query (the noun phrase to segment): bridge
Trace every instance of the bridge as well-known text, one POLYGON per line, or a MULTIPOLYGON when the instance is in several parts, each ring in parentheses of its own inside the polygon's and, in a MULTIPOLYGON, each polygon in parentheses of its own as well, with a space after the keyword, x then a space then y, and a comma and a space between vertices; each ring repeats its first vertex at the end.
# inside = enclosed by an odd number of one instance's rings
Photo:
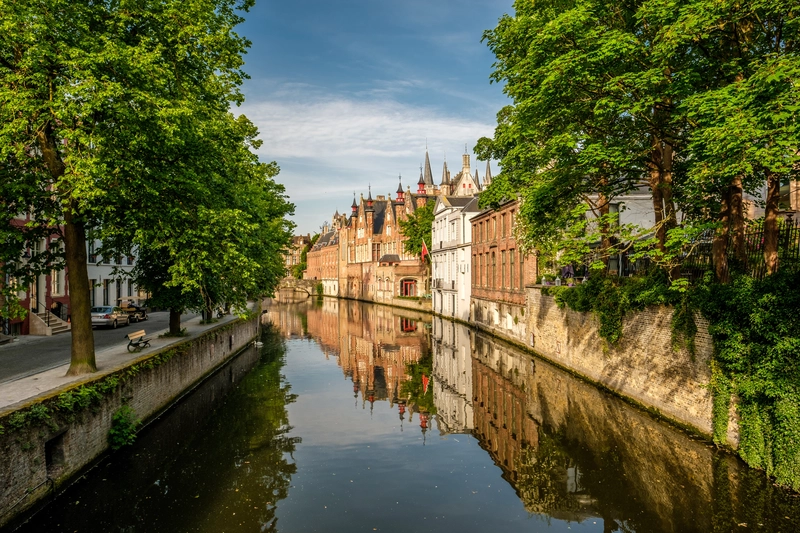
POLYGON ((281 282, 276 291, 276 299, 280 302, 289 302, 300 301, 316 295, 316 288, 320 281, 316 280, 308 280, 298 279, 291 277, 286 277, 281 282))

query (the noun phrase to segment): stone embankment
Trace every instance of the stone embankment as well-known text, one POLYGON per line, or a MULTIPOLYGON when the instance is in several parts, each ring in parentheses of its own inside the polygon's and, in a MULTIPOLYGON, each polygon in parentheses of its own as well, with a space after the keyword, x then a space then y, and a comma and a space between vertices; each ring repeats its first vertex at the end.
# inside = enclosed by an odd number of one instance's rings
POLYGON ((158 349, 117 366, 56 388, 0 410, 0 519, 0 526, 7 524, 91 465, 109 449, 108 437, 114 415, 123 406, 130 406, 136 418, 146 422, 155 417, 223 365, 251 343, 258 333, 259 316, 245 320, 240 319, 213 327, 185 341, 158 349))

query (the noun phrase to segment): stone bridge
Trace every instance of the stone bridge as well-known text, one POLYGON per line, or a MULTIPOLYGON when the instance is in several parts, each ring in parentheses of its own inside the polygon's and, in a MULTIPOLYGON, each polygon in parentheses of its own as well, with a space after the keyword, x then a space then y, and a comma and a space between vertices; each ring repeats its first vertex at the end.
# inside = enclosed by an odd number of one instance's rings
POLYGON ((320 282, 316 280, 304 280, 291 277, 286 277, 281 282, 276 291, 275 297, 279 301, 283 302, 300 301, 316 295, 316 287, 320 282))

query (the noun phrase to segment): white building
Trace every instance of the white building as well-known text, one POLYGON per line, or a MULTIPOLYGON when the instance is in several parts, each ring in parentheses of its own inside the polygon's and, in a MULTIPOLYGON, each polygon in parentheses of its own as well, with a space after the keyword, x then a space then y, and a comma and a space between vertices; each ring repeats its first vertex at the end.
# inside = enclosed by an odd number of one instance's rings
POLYGON ((103 257, 96 252, 101 243, 90 238, 87 243, 87 267, 90 284, 90 302, 92 306, 109 305, 119 305, 120 300, 130 298, 147 296, 138 291, 129 275, 137 259, 135 255, 114 257, 103 257))
POLYGON ((456 318, 465 321, 469 320, 471 288, 471 218, 478 213, 477 197, 438 196, 434 207, 433 238, 430 251, 432 264, 432 306, 435 313, 456 318))
POLYGON ((471 342, 468 329, 460 324, 435 316, 432 321, 433 371, 434 401, 437 411, 438 428, 443 433, 469 433, 474 429, 473 390, 473 375, 471 342))

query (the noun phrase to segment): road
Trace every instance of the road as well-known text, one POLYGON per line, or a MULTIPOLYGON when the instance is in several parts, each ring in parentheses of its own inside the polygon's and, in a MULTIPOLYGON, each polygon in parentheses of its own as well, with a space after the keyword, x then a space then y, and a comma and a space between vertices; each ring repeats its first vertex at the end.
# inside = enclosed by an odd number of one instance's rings
MULTIPOLYGON (((16 342, 0 346, 0 383, 12 381, 68 363, 70 359, 71 333, 65 333, 49 337, 35 336, 23 336, 16 342)), ((125 336, 128 332, 144 329, 149 333, 167 329, 169 321, 169 311, 163 311, 148 313, 148 320, 115 329, 97 328, 93 330, 96 351, 127 342, 125 336)), ((192 313, 183 314, 180 320, 185 321, 198 315, 192 313)))

